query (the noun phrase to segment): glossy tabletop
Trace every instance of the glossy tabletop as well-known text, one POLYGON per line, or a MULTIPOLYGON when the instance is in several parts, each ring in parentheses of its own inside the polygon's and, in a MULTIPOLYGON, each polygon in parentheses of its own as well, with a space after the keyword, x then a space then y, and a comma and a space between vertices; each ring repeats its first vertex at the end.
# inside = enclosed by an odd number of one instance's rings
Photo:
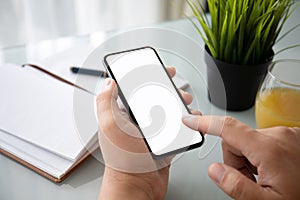
MULTIPOLYGON (((76 169, 65 181, 60 184, 56 184, 48 180, 10 159, 0 154, 0 200, 55 199, 70 199, 74 200, 85 199, 96 199, 101 185, 104 165, 96 159, 97 155, 91 157, 76 169)), ((42 65, 62 75, 74 80, 77 78, 69 72, 69 66, 74 65, 81 65, 89 54, 100 44, 116 32, 96 32, 92 34, 83 36, 77 36, 44 41, 34 44, 0 49, 0 64, 7 63, 14 63, 21 64, 30 62, 42 65)), ((210 179, 207 174, 207 170, 209 165, 214 162, 222 162, 222 158, 221 143, 219 138, 208 136, 206 146, 202 149, 196 149, 182 155, 172 164, 168 192, 165 199, 229 199, 210 179)), ((241 112, 227 112, 212 106, 207 97, 207 93, 205 85, 199 84, 197 78, 191 70, 187 70, 180 66, 176 66, 179 73, 189 80, 191 86, 188 90, 193 93, 198 101, 197 108, 201 110, 204 114, 211 114, 211 109, 215 110, 214 113, 222 115, 230 115, 244 122, 250 126, 255 127, 254 108, 241 112)), ((185 20, 181 20, 168 22, 151 26, 152 27, 174 30, 185 35, 194 40, 203 47, 203 43, 199 36, 189 21, 185 20)), ((300 43, 300 29, 297 29, 284 39, 274 47, 275 52, 283 47, 300 43)), ((300 52, 300 48, 296 48, 275 56, 275 60, 282 58, 291 58, 298 59, 300 52)), ((300 10, 298 9, 288 21, 283 31, 284 32, 297 23, 300 18, 300 10)), ((166 65, 176 65, 176 62, 169 61, 166 65)), ((201 51, 198 56, 203 57, 203 53, 201 51)), ((98 150, 95 154, 101 154, 98 150)))

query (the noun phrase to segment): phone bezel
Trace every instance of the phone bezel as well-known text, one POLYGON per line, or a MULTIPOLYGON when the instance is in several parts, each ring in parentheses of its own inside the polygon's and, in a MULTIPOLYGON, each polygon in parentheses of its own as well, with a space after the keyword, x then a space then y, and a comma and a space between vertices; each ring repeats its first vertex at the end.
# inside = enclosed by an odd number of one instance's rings
POLYGON ((189 114, 191 114, 190 110, 189 109, 185 103, 180 93, 176 87, 172 79, 168 73, 160 57, 157 52, 153 47, 149 46, 146 46, 138 48, 132 49, 110 53, 104 56, 103 60, 104 66, 105 67, 107 71, 109 76, 116 82, 118 89, 118 94, 123 103, 131 118, 135 124, 142 136, 145 143, 146 144, 149 151, 154 159, 159 159, 167 157, 171 155, 180 153, 184 152, 200 147, 204 142, 204 135, 199 131, 198 131, 202 138, 201 142, 180 148, 163 154, 158 155, 152 152, 151 148, 148 143, 146 138, 145 138, 143 133, 140 127, 137 122, 137 121, 130 108, 127 101, 124 96, 123 93, 120 88, 118 82, 114 76, 113 72, 112 72, 107 60, 108 57, 129 52, 141 50, 145 49, 149 49, 153 50, 162 67, 169 78, 170 81, 181 100, 186 109, 189 114))

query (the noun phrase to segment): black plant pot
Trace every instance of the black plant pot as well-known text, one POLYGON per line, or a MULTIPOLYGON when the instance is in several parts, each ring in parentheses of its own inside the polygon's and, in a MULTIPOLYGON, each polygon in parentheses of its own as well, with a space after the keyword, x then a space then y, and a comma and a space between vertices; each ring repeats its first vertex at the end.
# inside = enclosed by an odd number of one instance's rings
POLYGON ((204 48, 206 49, 205 56, 205 61, 207 65, 207 73, 208 87, 209 97, 211 102, 218 107, 229 110, 234 111, 240 111, 245 110, 253 106, 255 101, 256 94, 259 86, 267 71, 268 66, 272 62, 273 56, 264 63, 255 65, 244 65, 232 64, 228 63, 215 59, 211 56, 209 51, 207 47, 204 48))

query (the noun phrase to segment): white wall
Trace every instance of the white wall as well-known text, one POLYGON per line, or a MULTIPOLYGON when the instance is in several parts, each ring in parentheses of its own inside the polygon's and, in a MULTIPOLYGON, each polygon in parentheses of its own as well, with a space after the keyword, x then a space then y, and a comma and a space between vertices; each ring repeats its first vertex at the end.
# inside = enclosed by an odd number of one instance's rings
POLYGON ((179 7, 183 7, 184 0, 0 0, 0 47, 26 43, 57 37, 82 34, 86 34, 98 30, 108 30, 131 26, 156 23, 166 20, 179 18, 181 15, 176 6, 171 6, 172 2, 179 7))

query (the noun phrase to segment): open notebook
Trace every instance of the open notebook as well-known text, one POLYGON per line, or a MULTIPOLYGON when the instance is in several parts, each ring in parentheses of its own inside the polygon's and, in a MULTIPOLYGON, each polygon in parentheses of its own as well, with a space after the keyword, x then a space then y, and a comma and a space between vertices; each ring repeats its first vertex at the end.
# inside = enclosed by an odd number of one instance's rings
MULTIPOLYGON (((91 151, 95 150, 98 146, 97 137, 97 123, 85 123, 89 126, 84 134, 78 132, 76 121, 74 117, 74 110, 73 99, 74 90, 78 90, 71 86, 57 80, 50 76, 29 67, 22 68, 22 66, 7 64, 0 67, 0 91, 1 95, 0 102, 0 152, 14 159, 44 176, 56 182, 60 182, 65 179, 75 166, 76 166, 89 155, 91 151)), ((89 99, 92 104, 96 98, 92 95, 82 91, 84 98, 89 99)))

